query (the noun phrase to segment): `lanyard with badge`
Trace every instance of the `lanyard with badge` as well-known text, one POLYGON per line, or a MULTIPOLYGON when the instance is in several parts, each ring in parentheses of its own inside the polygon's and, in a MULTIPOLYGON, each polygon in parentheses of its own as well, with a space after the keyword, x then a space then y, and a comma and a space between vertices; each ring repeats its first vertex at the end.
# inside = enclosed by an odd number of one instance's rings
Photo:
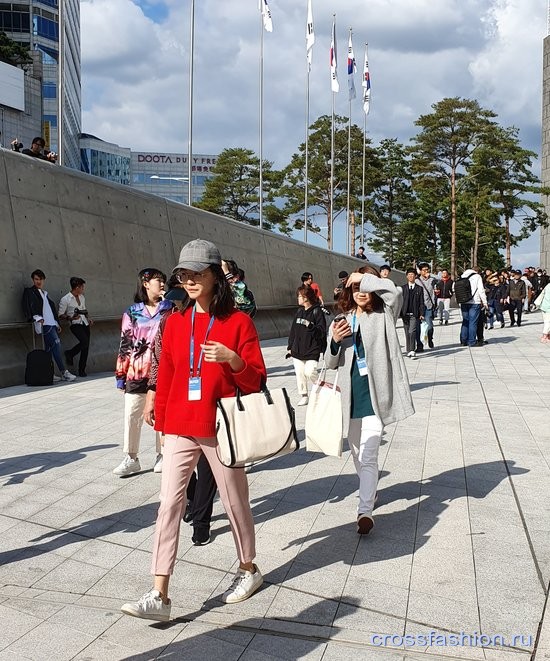
MULTIPOLYGON (((191 325, 192 325, 191 332, 189 356, 190 358, 190 372, 188 384, 188 401, 197 401, 201 400, 201 377, 200 375, 202 363, 204 355, 204 351, 202 348, 200 353, 197 368, 195 376, 194 363, 194 356, 195 352, 194 337, 195 311, 195 306, 192 310, 191 325)), ((211 316, 204 340, 203 344, 207 343, 208 336, 214 322, 214 317, 211 316)))
POLYGON ((363 377, 368 375, 368 368, 366 360, 366 357, 361 358, 358 353, 356 341, 357 337, 355 332, 356 318, 356 314, 354 311, 352 318, 352 325, 353 343, 356 360, 357 368, 358 366, 359 375, 363 377))

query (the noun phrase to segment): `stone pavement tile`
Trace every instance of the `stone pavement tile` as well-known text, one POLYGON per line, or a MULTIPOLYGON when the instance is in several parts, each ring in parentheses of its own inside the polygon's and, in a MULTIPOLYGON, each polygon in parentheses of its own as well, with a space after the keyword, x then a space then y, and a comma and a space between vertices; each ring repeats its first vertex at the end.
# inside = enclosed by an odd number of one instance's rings
POLYGON ((392 634, 402 635, 405 627, 405 620, 399 617, 395 617, 366 608, 359 607, 357 604, 347 603, 344 601, 339 604, 334 621, 333 626, 338 629, 353 631, 354 638, 364 635, 381 634, 392 634))
POLYGON ((46 659, 55 659, 59 661, 69 660, 94 641, 94 637, 60 625, 43 622, 29 632, 10 644, 10 650, 33 660, 42 661, 46 659))
POLYGON ((11 598, 3 603, 4 606, 13 610, 31 615, 42 620, 46 620, 58 611, 64 609, 64 604, 33 598, 25 598, 25 596, 21 596, 19 597, 11 598))
POLYGON ((107 569, 113 568, 123 559, 131 553, 132 549, 127 547, 114 544, 99 540, 89 540, 88 543, 78 550, 71 556, 73 560, 84 563, 107 569))
POLYGON ((460 629, 452 631, 441 630, 436 628, 419 625, 413 622, 407 622, 406 635, 414 639, 415 645, 406 645, 407 653, 418 654, 415 658, 434 659, 440 659, 449 656, 453 658, 460 658, 483 661, 485 659, 484 650, 481 646, 469 645, 466 641, 471 640, 475 641, 475 637, 469 634, 479 633, 479 629, 475 631, 467 631, 460 629), (470 637, 463 640, 464 644, 460 645, 455 644, 462 641, 462 632, 470 637), (432 640, 433 644, 428 643, 432 640))
MULTIPOLYGON (((250 641, 250 635, 246 632, 227 632, 234 635, 228 636, 224 639, 219 637, 219 630, 215 627, 202 623, 191 622, 183 629, 164 651, 166 658, 183 659, 189 661, 237 661, 242 655, 250 641)), ((158 648, 150 649, 150 654, 159 654, 162 650, 158 648)), ((156 658, 156 656, 149 657, 156 658)))
POLYGON ((405 619, 407 610, 408 594, 408 588, 401 588, 379 582, 371 579, 367 571, 363 576, 356 573, 348 578, 343 591, 345 601, 352 603, 356 603, 359 607, 369 610, 405 619))
POLYGON ((307 661, 319 661, 325 658, 324 653, 326 648, 326 644, 319 641, 290 638, 265 634, 256 634, 240 658, 243 661, 268 661, 278 659, 292 661, 296 659, 303 659, 307 661))
POLYGON ((0 628, 0 649, 4 649, 35 628, 43 622, 42 618, 5 606, 3 602, 0 606, 0 620, 3 624, 0 628))
POLYGON ((107 642, 127 648, 135 653, 149 653, 152 659, 156 658, 152 653, 153 649, 159 653, 177 637, 186 626, 186 623, 157 623, 124 615, 117 620, 102 634, 101 639, 107 642))
MULTIPOLYGON (((120 661, 134 659, 137 661, 140 655, 133 654, 130 648, 113 643, 100 637, 97 638, 74 657, 74 661, 120 661)), ((153 658, 149 655, 144 655, 142 658, 143 661, 147 661, 153 658)))
POLYGON ((347 581, 347 577, 348 571, 332 571, 332 566, 327 568, 316 568, 298 561, 292 564, 286 577, 280 585, 288 589, 306 593, 327 599, 333 599, 338 600, 341 596, 347 581))
POLYGON ((104 568, 95 566, 71 559, 67 559, 62 563, 54 568, 44 577, 32 585, 38 588, 55 590, 60 588, 69 590, 73 592, 81 594, 85 592, 98 582, 108 571, 104 568))
POLYGON ((371 558, 363 563, 354 564, 350 569, 349 576, 350 579, 355 578, 371 580, 381 584, 388 585, 390 590, 394 587, 408 590, 412 567, 412 556, 404 556, 388 559, 381 559, 371 558))
POLYGON ((0 583, 8 583, 23 587, 31 587, 39 580, 64 561, 64 558, 53 553, 45 553, 37 555, 31 550, 26 550, 17 556, 17 561, 0 566, 0 583))
POLYGON ((432 594, 410 590, 407 620, 443 629, 449 629, 454 631, 467 630, 479 630, 479 623, 477 607, 477 603, 469 604, 432 594))
POLYGON ((320 625, 330 625, 332 624, 339 605, 337 601, 320 598, 316 596, 281 587, 278 591, 272 603, 266 613, 266 617, 280 619, 287 618, 297 622, 320 625))
POLYGON ((97 608, 87 608, 74 604, 63 607, 55 613, 49 619, 50 623, 77 630, 96 638, 105 632, 115 622, 120 618, 124 617, 119 608, 111 610, 105 610, 97 608))
POLYGON ((329 642, 326 647, 326 650, 322 657, 323 661, 340 661, 344 658, 350 661, 405 661, 405 656, 404 651, 379 649, 375 647, 344 645, 334 642, 329 642))

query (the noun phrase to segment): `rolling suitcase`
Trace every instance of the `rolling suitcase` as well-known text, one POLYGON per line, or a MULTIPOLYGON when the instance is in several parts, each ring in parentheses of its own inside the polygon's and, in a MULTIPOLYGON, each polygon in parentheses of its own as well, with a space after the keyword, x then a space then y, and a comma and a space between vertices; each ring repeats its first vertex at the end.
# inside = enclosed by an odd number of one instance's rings
MULTIPOLYGON (((36 345, 34 327, 35 326, 31 325, 33 338, 33 350, 28 353, 26 358, 25 381, 26 385, 31 386, 48 386, 53 384, 53 379, 54 369, 51 354, 43 349, 37 349, 36 345)), ((42 336, 42 342, 44 347, 44 340, 42 336)))

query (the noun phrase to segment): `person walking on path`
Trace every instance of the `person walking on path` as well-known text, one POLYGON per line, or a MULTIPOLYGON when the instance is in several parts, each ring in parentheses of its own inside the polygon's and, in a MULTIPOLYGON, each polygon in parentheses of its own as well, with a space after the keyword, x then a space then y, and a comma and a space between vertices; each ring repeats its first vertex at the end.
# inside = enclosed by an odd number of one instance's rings
POLYGON ((448 325, 450 314, 450 304, 453 291, 454 282, 446 268, 441 271, 441 279, 436 283, 434 291, 436 296, 437 308, 435 312, 439 318, 439 325, 443 324, 448 325))
POLYGON ((89 316, 85 301, 84 292, 85 282, 82 278, 76 277, 70 277, 70 283, 71 291, 60 300, 58 312, 60 319, 67 319, 70 323, 70 330, 77 340, 77 344, 70 349, 65 351, 64 355, 68 365, 72 367, 75 356, 80 353, 78 371, 78 376, 83 377, 87 376, 86 370, 90 341, 90 328, 94 321, 89 316))
MULTIPOLYGON (((423 320, 426 325, 426 337, 428 345, 430 349, 434 349, 433 335, 434 331, 433 326, 433 322, 437 309, 435 288, 437 283, 437 279, 430 275, 430 265, 425 262, 418 264, 418 276, 415 282, 423 289, 425 311, 423 320)), ((425 349, 421 339, 421 331, 420 324, 417 328, 417 351, 421 352, 425 349)))
POLYGON ((304 285, 297 289, 296 293, 299 307, 294 317, 290 331, 287 348, 287 357, 292 356, 296 376, 298 393, 301 397, 297 405, 304 406, 308 404, 308 382, 316 380, 316 370, 320 355, 325 352, 327 340, 326 319, 316 296, 311 288, 304 285))
MULTIPOLYGON (((112 471, 116 475, 122 477, 141 471, 141 466, 138 458, 143 417, 143 412, 146 399, 147 387, 152 358, 152 351, 162 316, 171 312, 172 302, 162 300, 166 278, 163 272, 155 268, 147 268, 139 272, 137 288, 133 304, 124 313, 122 319, 120 347, 116 367, 116 387, 125 394, 123 461, 112 471)), ((162 453, 160 434, 156 433, 156 447, 157 457, 154 470, 160 472, 162 453)))
POLYGON ((349 444, 359 479, 359 502, 357 514, 357 533, 368 534, 374 525, 373 511, 378 481, 378 453, 384 426, 411 416, 414 412, 407 374, 395 326, 400 310, 400 297, 394 283, 389 279, 382 279, 373 267, 365 266, 350 275, 347 286, 337 304, 346 316, 342 320, 335 319, 329 330, 329 345, 325 357, 327 367, 338 370, 338 382, 342 395, 344 435, 347 431, 349 444))
POLYGON ((416 359, 416 346, 417 328, 423 319, 425 311, 423 289, 415 282, 416 276, 416 270, 412 267, 406 270, 407 283, 402 286, 403 298, 403 302, 400 315, 402 319, 405 333, 407 358, 416 359))
POLYGON ((466 302, 460 304, 462 316, 462 322, 460 334, 460 342, 462 346, 484 346, 477 344, 477 326, 482 306, 487 308, 487 301, 482 278, 477 269, 468 269, 462 273, 461 278, 469 280, 469 292, 471 296, 466 302))
POLYGON ((536 305, 541 309, 543 320, 543 331, 540 340, 543 343, 550 343, 550 284, 547 284, 536 299, 536 305))
POLYGON ((510 280, 508 289, 510 324, 512 328, 516 323, 519 328, 521 325, 523 308, 527 293, 527 286, 522 278, 522 274, 520 270, 516 270, 510 280))
POLYGON ((162 351, 158 374, 155 407, 155 428, 165 432, 164 457, 160 498, 153 545, 152 570, 155 586, 135 603, 123 604, 121 612, 135 617, 163 621, 170 618, 171 602, 168 595, 169 583, 176 559, 182 515, 185 508, 185 489, 202 451, 207 457, 218 485, 221 499, 228 516, 240 563, 232 584, 221 598, 226 603, 236 603, 248 598, 263 584, 263 577, 255 563, 255 540, 254 523, 250 507, 247 477, 243 468, 228 468, 219 461, 217 453, 216 426, 216 403, 219 398, 234 396, 237 387, 245 394, 260 391, 267 375, 254 322, 244 313, 236 310, 230 287, 221 268, 221 256, 214 243, 198 239, 184 245, 174 272, 189 295, 189 301, 182 313, 172 314, 166 322, 162 342, 162 351))

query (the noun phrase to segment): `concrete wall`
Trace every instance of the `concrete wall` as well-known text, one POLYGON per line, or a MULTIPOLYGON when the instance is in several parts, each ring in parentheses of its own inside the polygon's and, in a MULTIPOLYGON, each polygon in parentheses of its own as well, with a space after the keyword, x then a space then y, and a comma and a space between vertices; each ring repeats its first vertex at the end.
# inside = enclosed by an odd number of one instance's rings
MULTIPOLYGON (((541 163, 541 178, 543 186, 550 186, 550 35, 544 39, 543 48, 543 91, 542 114, 542 140, 541 163)), ((545 269, 550 270, 550 228, 541 228, 540 253, 540 266, 545 269)), ((548 196, 543 196, 542 200, 545 205, 546 212, 550 215, 550 201, 548 196)))
MULTIPOLYGON (((247 281, 255 295, 260 311, 255 320, 262 338, 286 336, 295 307, 295 291, 303 271, 312 271, 328 302, 332 300, 332 292, 340 269, 351 271, 361 264, 359 260, 320 249, 212 214, 149 195, 75 171, 41 162, 6 150, 0 150, 0 270, 3 286, 0 290, 0 386, 22 382, 26 353, 32 345, 31 325, 25 325, 20 303, 23 287, 31 285, 30 274, 37 267, 47 273, 46 288, 56 302, 69 290, 68 279, 75 274, 86 279, 86 303, 91 315, 97 322, 93 329, 89 365, 91 371, 112 369, 118 344, 119 321, 122 312, 133 300, 137 271, 149 265, 171 272, 182 245, 195 238, 212 239, 226 258, 234 259, 246 272, 247 281)), ((66 325, 61 340, 68 348, 75 342, 66 325)))

